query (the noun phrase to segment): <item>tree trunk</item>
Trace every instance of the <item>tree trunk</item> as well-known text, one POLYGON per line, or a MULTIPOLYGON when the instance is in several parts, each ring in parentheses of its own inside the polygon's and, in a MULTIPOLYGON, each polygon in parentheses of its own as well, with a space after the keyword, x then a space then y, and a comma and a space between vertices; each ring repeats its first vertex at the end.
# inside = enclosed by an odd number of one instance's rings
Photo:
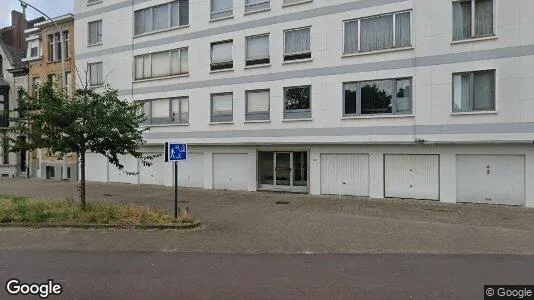
POLYGON ((86 206, 86 191, 85 172, 85 151, 81 151, 80 155, 81 157, 81 162, 80 166, 81 170, 80 187, 80 196, 81 206, 82 210, 85 210, 86 206))

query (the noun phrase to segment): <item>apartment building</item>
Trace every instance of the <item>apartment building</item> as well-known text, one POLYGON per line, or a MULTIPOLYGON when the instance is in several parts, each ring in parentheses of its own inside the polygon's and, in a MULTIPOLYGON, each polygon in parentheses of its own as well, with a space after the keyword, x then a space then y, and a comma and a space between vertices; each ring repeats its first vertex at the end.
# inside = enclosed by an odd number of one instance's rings
MULTIPOLYGON (((149 116, 146 153, 162 153, 165 141, 185 142, 189 145, 189 159, 179 165, 178 180, 180 186, 251 191, 266 190, 319 194, 350 195, 376 198, 391 197, 437 200, 450 203, 463 202, 534 206, 534 96, 530 88, 534 83, 534 0, 223 0, 173 1, 75 0, 75 40, 77 69, 89 70, 91 84, 97 88, 105 81, 119 90, 121 96, 132 101, 142 101, 149 116)), ((88 154, 88 178, 95 181, 169 185, 173 183, 172 166, 157 158, 150 168, 130 157, 122 158, 127 170, 140 172, 137 176, 126 176, 97 154, 88 154)))
MULTIPOLYGON (((75 82, 76 74, 73 56, 74 50, 74 41, 73 37, 74 29, 74 18, 72 14, 69 14, 53 18, 53 22, 49 20, 44 20, 35 24, 33 28, 25 30, 25 39, 28 45, 26 55, 23 61, 28 64, 29 74, 29 84, 27 90, 32 94, 36 86, 47 81, 52 81, 61 86, 62 78, 62 71, 61 56, 65 55, 64 63, 65 77, 65 88, 69 91, 73 91, 75 87, 75 82), (65 45, 65 49, 62 49, 62 45, 65 45)), ((77 175, 77 157, 74 155, 68 155, 66 162, 44 148, 31 153, 29 158, 30 164, 31 176, 34 177, 52 179, 75 179, 77 175), (63 169, 66 165, 66 174, 64 174, 63 169)))

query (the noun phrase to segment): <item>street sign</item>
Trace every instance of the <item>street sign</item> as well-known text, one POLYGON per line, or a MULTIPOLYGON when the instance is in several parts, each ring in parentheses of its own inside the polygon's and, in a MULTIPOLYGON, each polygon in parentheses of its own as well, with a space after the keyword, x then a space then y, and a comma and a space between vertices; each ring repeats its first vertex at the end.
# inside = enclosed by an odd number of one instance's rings
POLYGON ((173 143, 166 143, 165 146, 166 157, 165 161, 168 162, 179 161, 188 159, 187 158, 187 144, 173 143))

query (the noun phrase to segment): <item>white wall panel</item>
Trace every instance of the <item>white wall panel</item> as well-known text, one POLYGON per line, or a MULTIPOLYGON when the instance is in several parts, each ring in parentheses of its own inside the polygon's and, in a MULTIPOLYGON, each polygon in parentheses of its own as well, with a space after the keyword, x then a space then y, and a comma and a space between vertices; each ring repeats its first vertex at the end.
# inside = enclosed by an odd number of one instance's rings
POLYGON ((385 188, 385 197, 411 198, 420 199, 439 200, 439 155, 395 155, 389 154, 384 156, 385 188))
POLYGON ((108 165, 107 158, 100 154, 96 153, 86 153, 86 181, 108 182, 108 165))
POLYGON ((182 187, 195 187, 204 188, 204 153, 188 153, 187 160, 178 163, 178 185, 182 187))
POLYGON ((366 154, 331 154, 323 153, 321 156, 321 194, 349 195, 356 196, 369 196, 369 156, 366 154))
POLYGON ((515 205, 525 205, 525 157, 521 155, 457 155, 457 202, 464 202, 515 205))
POLYGON ((131 156, 127 155, 125 156, 119 156, 119 162, 124 165, 124 169, 120 170, 114 166, 110 164, 109 169, 109 182, 126 183, 137 184, 139 181, 139 175, 128 175, 124 172, 138 172, 138 160, 131 156))
MULTIPOLYGON (((165 185, 165 178, 167 174, 165 170, 167 165, 165 165, 163 153, 161 152, 161 156, 154 158, 151 162, 151 166, 146 166, 139 162, 139 183, 144 184, 165 185)), ((160 153, 147 153, 147 155, 155 155, 160 153)))
POLYGON ((213 179, 214 189, 243 190, 248 190, 249 180, 255 180, 248 178, 248 154, 213 154, 213 179))

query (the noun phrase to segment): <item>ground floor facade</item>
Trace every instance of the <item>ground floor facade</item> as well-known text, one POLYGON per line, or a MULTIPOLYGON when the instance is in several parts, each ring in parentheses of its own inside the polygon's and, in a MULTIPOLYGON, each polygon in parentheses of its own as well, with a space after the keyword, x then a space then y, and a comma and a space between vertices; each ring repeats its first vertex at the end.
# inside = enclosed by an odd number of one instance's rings
MULTIPOLYGON (((298 145, 202 146, 189 145, 188 160, 178 163, 178 184, 184 187, 254 191, 264 190, 329 195, 342 195, 377 198, 407 198, 431 200, 451 203, 462 202, 513 205, 534 207, 534 185, 527 184, 534 181, 534 146, 525 144, 448 145, 436 144, 415 145, 298 145)), ((86 178, 91 181, 139 184, 173 185, 174 176, 172 164, 163 162, 163 155, 154 159, 151 166, 145 166, 133 157, 122 157, 121 162, 126 166, 123 172, 109 164, 100 154, 88 153, 86 178), (124 172, 137 172, 137 175, 128 175, 124 172)), ((147 146, 142 151, 152 154, 163 152, 163 146, 147 146)))

